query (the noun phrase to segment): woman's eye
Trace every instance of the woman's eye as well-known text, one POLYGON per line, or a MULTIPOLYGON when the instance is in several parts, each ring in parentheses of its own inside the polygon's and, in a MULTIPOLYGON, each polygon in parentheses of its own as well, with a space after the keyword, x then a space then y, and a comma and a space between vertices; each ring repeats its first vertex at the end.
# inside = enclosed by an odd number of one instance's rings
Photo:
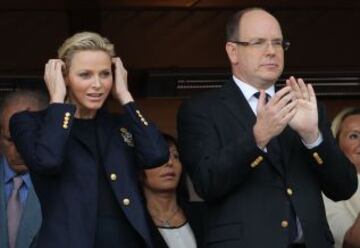
POLYGON ((103 71, 105 72, 101 72, 100 75, 101 78, 108 78, 111 74, 111 72, 109 71, 103 71))
POLYGON ((90 78, 90 73, 84 72, 85 73, 80 73, 79 75, 80 77, 85 79, 90 78))
POLYGON ((179 160, 177 159, 179 159, 179 155, 178 154, 174 154, 172 155, 173 159, 179 160))
POLYGON ((350 135, 349 133, 349 137, 351 140, 358 139, 359 138, 359 134, 357 133, 351 133, 350 135))

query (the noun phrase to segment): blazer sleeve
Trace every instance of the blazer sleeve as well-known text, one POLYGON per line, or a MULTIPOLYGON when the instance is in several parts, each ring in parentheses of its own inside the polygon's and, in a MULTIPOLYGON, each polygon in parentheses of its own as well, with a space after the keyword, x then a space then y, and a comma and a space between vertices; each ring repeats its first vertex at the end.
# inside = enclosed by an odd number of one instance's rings
POLYGON ((55 174, 61 171, 67 146, 66 145, 72 125, 75 111, 75 106, 68 104, 50 104, 48 108, 42 112, 32 112, 26 111, 15 114, 10 120, 10 132, 17 149, 26 163, 33 172, 40 174, 55 174))
POLYGON ((215 125, 214 116, 210 114, 211 104, 206 105, 204 102, 195 102, 190 100, 182 105, 178 114, 178 130, 180 157, 190 175, 197 193, 207 201, 214 201, 225 196, 231 192, 234 188, 239 186, 246 181, 252 169, 251 165, 254 161, 261 160, 264 154, 257 146, 252 132, 243 132, 239 135, 233 134, 237 137, 222 145, 219 136, 220 131, 215 125))
POLYGON ((319 111, 319 128, 323 137, 322 143, 318 146, 312 149, 308 149, 312 163, 312 167, 317 175, 322 190, 325 195, 332 200, 337 201, 349 199, 356 191, 358 184, 358 180, 355 165, 353 165, 340 149, 335 140, 330 129, 330 123, 326 117, 325 110, 321 105, 319 111))
POLYGON ((165 164, 169 158, 169 148, 162 135, 158 130, 154 124, 145 118, 134 102, 131 102, 123 106, 125 110, 125 114, 127 117, 128 127, 130 130, 134 140, 136 156, 138 161, 138 164, 146 169, 151 168, 165 164))

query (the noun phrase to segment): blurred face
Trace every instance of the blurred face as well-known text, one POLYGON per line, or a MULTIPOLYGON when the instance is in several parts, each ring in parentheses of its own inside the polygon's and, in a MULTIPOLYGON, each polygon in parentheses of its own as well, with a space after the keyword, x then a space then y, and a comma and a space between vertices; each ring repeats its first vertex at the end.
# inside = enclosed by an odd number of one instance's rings
POLYGON ((275 83, 283 71, 284 63, 284 51, 282 47, 283 35, 279 23, 275 18, 266 12, 261 10, 255 10, 244 14, 240 21, 239 30, 239 36, 237 41, 245 42, 249 42, 249 45, 243 45, 230 42, 227 43, 226 48, 232 66, 233 74, 243 81, 259 89, 266 89, 275 83))
POLYGON ((339 143, 340 147, 346 155, 356 167, 359 174, 360 172, 360 115, 352 115, 350 116, 349 116, 343 121, 339 135, 339 143))
POLYGON ((112 76, 111 65, 112 65, 110 56, 105 51, 94 51, 89 50, 85 51, 80 51, 74 54, 73 58, 71 59, 70 66, 66 82, 67 82, 69 98, 71 102, 75 104, 77 108, 75 115, 78 118, 93 118, 96 114, 97 110, 102 107, 112 87, 113 80, 112 76))
POLYGON ((9 128, 9 121, 11 117, 14 113, 26 110, 31 110, 33 111, 38 109, 31 106, 32 104, 26 102, 19 99, 19 101, 14 102, 5 108, 3 113, 1 127, 2 127, 1 132, 1 136, 0 141, 2 153, 4 154, 10 166, 17 174, 21 174, 27 172, 28 168, 25 165, 21 157, 17 151, 15 146, 11 138, 9 128))
POLYGON ((165 164, 159 167, 151 169, 145 170, 144 187, 149 190, 155 192, 176 192, 177 187, 179 182, 182 171, 182 166, 179 157, 177 149, 172 143, 169 147, 170 156, 169 161, 165 164))

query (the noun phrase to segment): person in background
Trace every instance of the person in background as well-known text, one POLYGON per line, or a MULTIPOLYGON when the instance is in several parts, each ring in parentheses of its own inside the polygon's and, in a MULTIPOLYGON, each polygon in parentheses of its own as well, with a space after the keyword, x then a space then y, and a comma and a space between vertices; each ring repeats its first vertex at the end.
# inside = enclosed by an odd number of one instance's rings
POLYGON ((35 247, 36 243, 36 237, 41 225, 42 218, 40 204, 37 196, 34 190, 28 170, 28 168, 17 151, 10 135, 9 126, 9 119, 14 113, 26 110, 37 111, 44 109, 48 104, 48 100, 46 96, 39 91, 22 89, 12 92, 6 95, 2 100, 0 107, 0 148, 1 152, 0 161, 0 247, 9 248, 24 248, 35 247))
POLYGON ((219 89, 197 96, 183 103, 178 114, 178 134, 180 158, 188 172, 198 193, 207 203, 209 215, 208 228, 205 238, 206 246, 213 248, 239 247, 260 248, 268 247, 277 248, 297 247, 318 248, 332 247, 333 239, 326 218, 322 195, 322 191, 333 200, 344 200, 350 198, 357 188, 357 178, 355 168, 338 147, 331 133, 330 126, 323 107, 318 105, 315 93, 311 84, 306 84, 302 79, 288 78, 284 87, 276 91, 275 85, 284 68, 284 54, 290 43, 284 39, 278 19, 262 8, 248 8, 234 14, 227 24, 227 39, 225 47, 231 66, 233 76, 219 89))
POLYGON ((62 44, 58 51, 58 58, 49 60, 45 67, 44 79, 50 96, 50 105, 46 110, 39 112, 25 111, 14 115, 10 121, 11 135, 19 152, 28 166, 40 201, 43 213, 43 224, 40 230, 37 244, 39 248, 72 248, 153 247, 141 192, 138 186, 138 170, 144 165, 148 168, 158 166, 168 161, 168 148, 163 138, 153 123, 147 120, 136 106, 127 85, 127 73, 119 57, 115 56, 114 46, 105 38, 96 33, 82 32, 73 35, 62 44), (125 112, 121 114, 109 114, 104 107, 104 103, 110 94, 125 112))
POLYGON ((156 246, 159 248, 165 247, 176 248, 190 248, 203 247, 203 242, 205 207, 202 202, 189 202, 189 193, 186 178, 186 174, 180 161, 175 138, 167 134, 163 134, 165 139, 168 143, 170 155, 169 161, 160 167, 144 170, 140 177, 140 181, 142 185, 148 211, 151 217, 152 223, 152 231, 156 246))
MULTIPOLYGON (((343 201, 335 202, 324 196, 327 218, 335 240, 335 248, 353 248, 360 247, 360 188, 358 187, 357 191, 350 199, 343 201)), ((358 179, 360 182, 360 108, 346 108, 335 117, 332 124, 332 130, 340 148, 351 161, 354 164, 357 171, 358 179)))

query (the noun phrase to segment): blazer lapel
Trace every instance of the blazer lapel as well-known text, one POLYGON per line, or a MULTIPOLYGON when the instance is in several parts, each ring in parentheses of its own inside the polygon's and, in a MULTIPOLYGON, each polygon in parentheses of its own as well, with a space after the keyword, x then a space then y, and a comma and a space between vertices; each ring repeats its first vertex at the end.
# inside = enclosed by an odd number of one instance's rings
POLYGON ((146 217, 143 201, 140 193, 138 187, 137 179, 136 160, 132 160, 132 147, 130 148, 129 143, 125 141, 125 138, 120 134, 123 127, 115 125, 109 113, 103 111, 99 113, 97 121, 97 131, 98 143, 101 155, 103 159, 103 165, 108 175, 112 173, 116 173, 118 178, 117 184, 110 184, 120 206, 130 223, 144 239, 148 245, 148 247, 152 247, 152 242, 147 222, 145 221, 146 217), (126 199, 131 202, 129 206, 124 206, 123 200, 126 199))
POLYGON ((42 218, 40 203, 32 186, 29 190, 28 195, 24 209, 23 214, 19 228, 17 240, 17 247, 30 247, 34 240, 41 226, 42 218))
POLYGON ((4 181, 4 167, 1 161, 3 157, 1 155, 0 158, 0 247, 7 247, 8 245, 8 240, 7 225, 6 206, 5 194, 4 181))
MULTIPOLYGON (((231 79, 223 86, 220 92, 220 98, 224 103, 226 107, 230 110, 245 130, 245 132, 253 132, 253 127, 256 122, 256 117, 247 101, 239 88, 233 80, 231 79)), ((265 155, 270 162, 270 163, 280 175, 284 176, 284 171, 282 165, 275 162, 273 158, 269 154, 265 153, 265 155)))
POLYGON ((251 132, 256 121, 256 117, 249 105, 247 101, 241 91, 238 87, 233 80, 229 80, 221 89, 220 94, 221 99, 225 105, 233 114, 246 131, 251 132))

